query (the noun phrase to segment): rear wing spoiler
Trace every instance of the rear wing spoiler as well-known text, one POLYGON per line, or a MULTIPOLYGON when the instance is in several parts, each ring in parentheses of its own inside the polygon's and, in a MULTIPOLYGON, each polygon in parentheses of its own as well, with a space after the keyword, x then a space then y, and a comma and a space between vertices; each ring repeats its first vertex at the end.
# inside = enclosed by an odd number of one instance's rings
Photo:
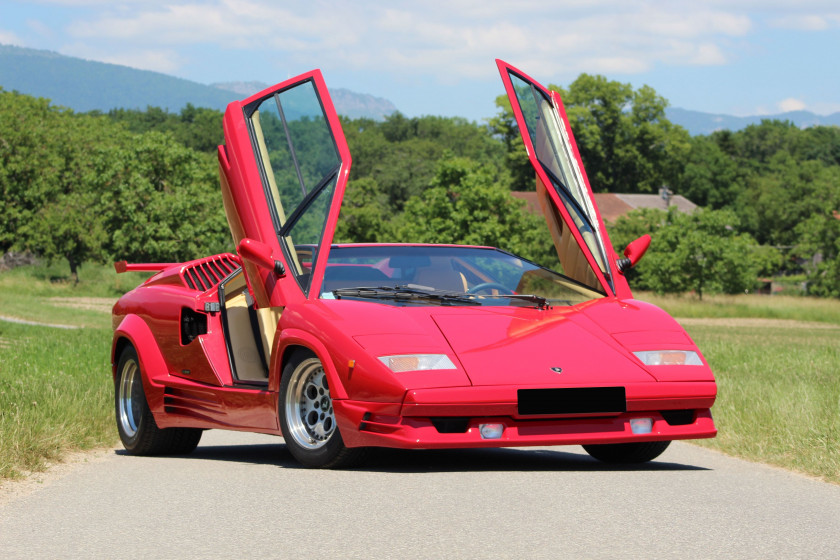
POLYGON ((153 271, 157 272, 182 263, 129 263, 124 260, 113 263, 117 273, 122 273, 130 271, 153 271))

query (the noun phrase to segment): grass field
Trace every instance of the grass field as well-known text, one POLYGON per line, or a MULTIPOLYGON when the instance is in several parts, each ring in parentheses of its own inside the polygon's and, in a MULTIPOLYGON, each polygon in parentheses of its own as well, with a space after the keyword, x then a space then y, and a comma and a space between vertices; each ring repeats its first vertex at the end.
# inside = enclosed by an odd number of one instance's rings
POLYGON ((44 327, 0 321, 0 479, 16 478, 27 472, 41 470, 48 462, 60 460, 67 452, 114 444, 118 441, 113 418, 113 386, 110 375, 110 309, 119 295, 143 281, 148 275, 133 273, 117 275, 112 267, 89 265, 81 267, 79 284, 71 282, 66 262, 17 268, 0 274, 0 316, 17 318, 35 322, 81 327, 74 329, 44 327))
POLYGON ((765 462, 821 477, 840 484, 840 375, 837 368, 840 363, 840 328, 804 328, 793 325, 786 327, 689 326, 687 330, 704 353, 716 376, 718 384, 718 398, 712 412, 719 430, 718 438, 698 441, 703 445, 755 461, 765 462))
POLYGON ((126 273, 118 275, 112 266, 88 264, 80 267, 78 284, 71 281, 67 263, 49 263, 45 265, 22 267, 0 273, 0 316, 23 318, 32 321, 53 324, 72 325, 107 329, 110 325, 109 311, 112 305, 121 294, 131 289, 149 277, 149 273, 126 273))
POLYGON ((109 374, 110 333, 108 329, 95 328, 75 329, 58 329, 0 322, 0 451, 0 479, 17 477, 26 472, 41 470, 47 461, 57 461, 68 451, 92 448, 115 443, 116 435, 113 418, 113 386, 109 374))
MULTIPOLYGON (((717 438, 696 443, 755 461, 766 462, 840 483, 840 301, 774 296, 705 297, 702 303, 691 297, 658 297, 639 293, 636 297, 658 304, 683 321, 711 365, 718 380, 718 399, 712 411, 720 433, 717 438)), ((86 327, 72 330, 0 322, 0 479, 15 478, 61 458, 65 452, 117 443, 113 414, 113 388, 109 372, 110 322, 108 311, 119 294, 142 281, 145 275, 118 276, 106 267, 83 268, 79 284, 70 284, 61 268, 50 265, 0 273, 0 315, 86 327)))
POLYGON ((675 317, 686 318, 752 318, 802 321, 840 325, 840 300, 778 295, 770 296, 749 294, 733 296, 718 295, 714 296, 706 296, 700 301, 694 295, 672 296, 658 296, 651 293, 642 292, 633 294, 638 299, 650 302, 663 308, 675 317))

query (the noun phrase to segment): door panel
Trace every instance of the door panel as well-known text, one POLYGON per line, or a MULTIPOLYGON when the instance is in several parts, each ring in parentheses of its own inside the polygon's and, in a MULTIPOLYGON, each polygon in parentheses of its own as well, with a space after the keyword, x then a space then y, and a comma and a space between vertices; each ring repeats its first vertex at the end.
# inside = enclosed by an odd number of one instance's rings
POLYGON ((565 275, 604 293, 612 293, 615 273, 612 256, 613 252, 605 235, 603 223, 592 199, 592 194, 559 98, 523 73, 501 60, 496 60, 527 152, 535 171, 538 197, 565 275))
POLYGON ((351 161, 341 127, 320 72, 316 70, 284 82, 242 101, 231 103, 225 113, 225 145, 220 151, 223 191, 227 216, 235 244, 247 236, 272 247, 272 257, 283 262, 288 274, 279 280, 273 272, 253 266, 245 266, 248 283, 259 308, 284 306, 307 297, 311 293, 317 295, 344 192, 351 161))

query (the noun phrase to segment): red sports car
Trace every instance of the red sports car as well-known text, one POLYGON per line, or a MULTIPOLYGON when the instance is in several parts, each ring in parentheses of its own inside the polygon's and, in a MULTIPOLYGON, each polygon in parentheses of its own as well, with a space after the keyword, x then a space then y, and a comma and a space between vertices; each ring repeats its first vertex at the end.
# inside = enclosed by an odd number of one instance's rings
POLYGON ((117 264, 118 270, 149 270, 157 273, 114 305, 112 356, 117 427, 126 450, 134 454, 188 453, 195 448, 204 429, 216 428, 282 435, 293 457, 308 467, 340 467, 359 461, 366 447, 457 448, 580 444, 597 459, 615 462, 647 462, 663 452, 671 440, 712 437, 717 433, 709 410, 716 397, 716 382, 705 359, 680 325, 660 308, 633 299, 624 274, 647 248, 647 235, 631 244, 620 259, 614 251, 593 198, 561 100, 518 69, 496 61, 536 176, 537 195, 559 258, 556 272, 497 248, 473 246, 405 244, 332 244, 352 159, 320 71, 312 71, 228 106, 224 118, 225 145, 217 149, 224 206, 237 251, 181 264, 117 264))

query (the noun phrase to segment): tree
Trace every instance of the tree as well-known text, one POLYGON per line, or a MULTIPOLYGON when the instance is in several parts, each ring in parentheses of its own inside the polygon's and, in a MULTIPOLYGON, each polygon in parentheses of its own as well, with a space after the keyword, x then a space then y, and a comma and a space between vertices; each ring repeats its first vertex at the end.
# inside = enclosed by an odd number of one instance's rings
POLYGON ((437 173, 430 187, 420 195, 411 198, 406 204, 405 211, 395 225, 396 241, 409 242, 446 243, 494 246, 507 250, 544 265, 556 268, 557 258, 544 223, 541 219, 526 212, 522 201, 512 197, 507 187, 495 181, 493 168, 462 158, 453 158, 439 162, 437 173))
POLYGON ((796 251, 801 258, 808 263, 806 267, 808 274, 808 293, 815 296, 840 298, 840 212, 833 208, 840 208, 840 189, 836 189, 832 197, 825 201, 825 209, 816 213, 798 225, 796 231, 799 236, 800 244, 796 251))
POLYGON ((500 142, 493 137, 489 129, 461 118, 452 118, 428 116, 411 118, 395 113, 382 122, 377 122, 370 119, 342 119, 342 126, 353 157, 352 179, 356 180, 366 177, 373 179, 381 191, 387 195, 389 206, 395 214, 403 210, 406 201, 413 196, 421 194, 430 184, 435 175, 439 159, 453 156, 467 158, 494 168, 496 176, 504 181, 507 174, 504 165, 504 150, 500 142))
POLYGON ((72 280, 78 282, 78 268, 86 261, 103 259, 103 243, 107 235, 100 220, 90 219, 99 212, 99 202, 94 193, 75 191, 58 195, 55 200, 49 202, 38 214, 37 219, 42 231, 30 246, 46 259, 62 257, 68 261, 72 280))
POLYGON ((121 123, 130 131, 139 134, 152 131, 167 132, 173 135, 180 143, 194 150, 210 153, 215 153, 218 145, 224 143, 222 127, 223 114, 218 110, 201 107, 196 107, 189 103, 178 114, 172 113, 158 107, 148 107, 143 111, 135 109, 114 109, 108 112, 108 116, 111 120, 121 123))
POLYGON ((55 130, 65 113, 61 110, 50 106, 49 100, 22 95, 15 92, 7 92, 0 90, 0 193, 3 203, 0 207, 0 252, 23 249, 26 242, 27 230, 34 223, 37 213, 52 196, 63 164, 53 139, 55 130))
POLYGON ((387 195, 383 193, 375 180, 369 177, 365 177, 354 181, 350 181, 347 185, 335 236, 335 242, 339 243, 346 242, 386 242, 393 240, 389 237, 391 212, 388 203, 387 195))
POLYGON ((100 218, 103 211, 99 193, 91 187, 92 161, 100 147, 116 144, 121 130, 102 117, 74 114, 70 111, 50 106, 48 100, 2 92, 0 98, 0 185, 4 201, 0 234, 0 250, 27 250, 49 259, 63 256, 68 260, 72 277, 78 281, 78 266, 87 260, 103 258, 102 246, 105 235, 100 218))
POLYGON ((811 216, 826 212, 826 202, 837 199, 836 193, 840 190, 840 166, 829 167, 818 161, 796 161, 788 152, 782 151, 772 156, 760 171, 754 171, 747 177, 743 190, 734 202, 732 208, 739 216, 742 230, 751 233, 760 243, 783 246, 796 246, 801 235, 797 231, 797 225, 807 221, 811 216))
POLYGON ((98 188, 107 202, 104 218, 105 228, 110 234, 106 247, 108 254, 115 258, 139 261, 160 261, 179 262, 212 253, 231 249, 231 241, 218 186, 218 177, 212 156, 198 153, 180 144, 170 135, 157 132, 149 132, 134 138, 131 146, 120 146, 110 155, 117 165, 101 174, 98 188))
POLYGON ((737 234, 738 219, 730 210, 698 210, 692 214, 683 214, 672 208, 667 214, 666 222, 655 234, 650 249, 638 266, 640 274, 649 288, 659 293, 677 293, 693 291, 702 299, 703 294, 723 293, 732 294, 741 293, 754 287, 760 264, 755 255, 759 245, 747 234, 737 234))
POLYGON ((673 190, 700 206, 718 209, 733 205, 745 188, 746 175, 735 158, 727 154, 711 137, 698 136, 690 139, 690 148, 686 157, 684 168, 678 179, 672 184, 673 190))
POLYGON ((31 222, 19 230, 25 239, 24 244, 26 248, 48 259, 63 257, 68 261, 73 282, 78 282, 78 266, 89 260, 101 260, 104 256, 103 246, 107 237, 103 222, 102 193, 97 187, 98 170, 94 162, 101 161, 111 165, 109 154, 125 134, 103 118, 84 115, 69 116, 58 120, 53 125, 51 138, 54 153, 58 156, 61 166, 60 171, 53 179, 49 195, 42 203, 31 222))

